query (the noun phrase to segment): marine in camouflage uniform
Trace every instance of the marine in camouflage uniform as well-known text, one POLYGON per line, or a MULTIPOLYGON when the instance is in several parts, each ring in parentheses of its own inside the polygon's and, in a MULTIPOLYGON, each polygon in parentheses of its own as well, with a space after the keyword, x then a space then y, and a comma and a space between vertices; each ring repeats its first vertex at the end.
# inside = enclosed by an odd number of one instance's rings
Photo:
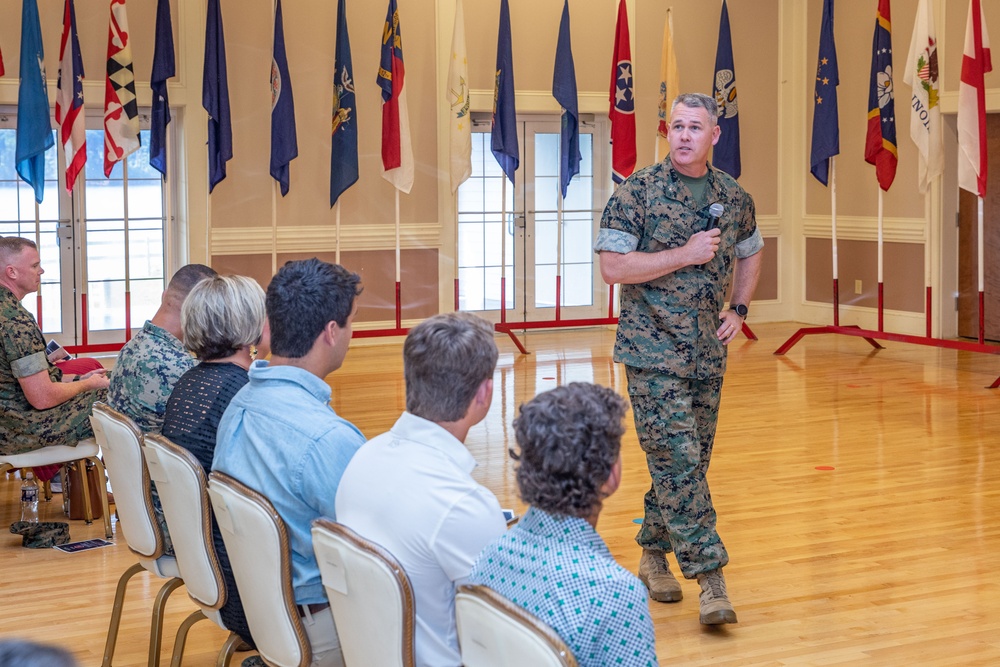
POLYGON ((76 445, 79 440, 93 435, 89 419, 93 402, 102 398, 104 391, 85 391, 56 406, 43 410, 34 408, 25 395, 18 380, 46 370, 52 382, 62 382, 62 372, 49 362, 45 350, 45 340, 33 316, 22 305, 14 293, 5 286, 0 286, 0 345, 0 455, 15 455, 54 445, 76 445))
POLYGON ((684 246, 693 235, 710 227, 709 204, 718 202, 723 205, 718 249, 713 259, 703 265, 686 266, 643 283, 621 285, 621 307, 613 360, 625 364, 638 438, 647 458, 652 484, 645 497, 645 518, 636 539, 644 549, 674 551, 683 574, 689 579, 726 566, 729 557, 716 529, 716 516, 706 478, 714 440, 727 349, 717 334, 736 259, 749 258, 764 246, 756 225, 753 200, 730 176, 709 166, 704 198, 697 200, 668 158, 635 173, 620 186, 606 207, 594 251, 627 254, 634 251, 650 253, 684 246))

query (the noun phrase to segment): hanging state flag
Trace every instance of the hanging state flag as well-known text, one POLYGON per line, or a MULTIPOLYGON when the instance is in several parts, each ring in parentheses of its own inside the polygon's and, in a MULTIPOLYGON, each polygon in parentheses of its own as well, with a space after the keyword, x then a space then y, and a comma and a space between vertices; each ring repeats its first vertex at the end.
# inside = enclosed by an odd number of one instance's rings
POLYGON ((628 21, 625 0, 619 0, 611 74, 609 101, 609 118, 611 122, 612 164, 612 175, 614 183, 621 183, 634 171, 636 160, 635 120, 634 111, 634 86, 628 21))
POLYGON ((358 136, 355 88, 353 80, 353 69, 347 21, 345 0, 339 0, 338 8, 332 117, 330 204, 332 208, 342 193, 354 184, 359 178, 358 153, 358 136))
POLYGON ((560 164, 560 185, 563 198, 565 198, 570 181, 580 170, 581 155, 580 150, 578 101, 574 62, 572 56, 568 0, 564 0, 564 6, 560 23, 554 69, 552 94, 564 109, 561 118, 560 164))
POLYGON ((279 183, 282 196, 288 195, 289 187, 289 164, 297 155, 297 144, 292 87, 289 74, 283 34, 281 0, 276 0, 274 15, 274 31, 270 83, 272 103, 271 118, 271 139, 270 174, 279 183))
POLYGON ((965 37, 960 81, 958 111, 959 158, 958 171, 960 187, 981 197, 985 197, 987 181, 987 151, 986 132, 985 73, 992 71, 991 55, 985 19, 980 0, 970 0, 965 37))
POLYGON ((738 179, 741 173, 740 135, 736 79, 732 46, 731 33, 727 2, 723 0, 715 65, 713 87, 718 109, 718 125, 721 131, 719 139, 713 150, 712 165, 738 179))
POLYGON ((202 103, 209 116, 208 131, 209 193, 221 181, 226 178, 226 164, 233 156, 232 131, 228 86, 225 45, 220 0, 208 0, 206 27, 206 41, 203 74, 203 96, 202 103))
POLYGON ((452 46, 447 85, 447 101, 450 107, 449 126, 450 160, 450 181, 452 194, 456 192, 461 183, 471 176, 472 169, 471 158, 472 149, 470 107, 468 80, 468 68, 463 5, 462 0, 457 0, 452 46))
POLYGON ((491 150, 501 168, 513 185, 515 181, 515 173, 519 166, 519 149, 516 122, 515 93, 511 35, 508 0, 501 0, 497 47, 494 99, 491 134, 491 150))
POLYGON ((865 152, 865 160, 876 167, 877 179, 882 190, 887 191, 893 182, 898 161, 894 107, 894 92, 892 74, 892 56, 890 4, 889 0, 879 0, 874 32, 868 108, 868 121, 865 152))
POLYGON ((839 71, 834 36, 834 0, 824 0, 819 46, 814 97, 814 108, 810 165, 812 174, 822 185, 828 185, 830 158, 839 154, 839 120, 837 90, 839 83, 839 71))
POLYGON ((679 79, 678 70, 672 35, 673 30, 672 19, 672 10, 668 8, 664 26, 660 73, 658 117, 656 140, 656 154, 660 160, 670 152, 669 142, 667 138, 669 126, 671 107, 673 101, 679 94, 679 79))
POLYGON ((67 191, 72 192, 78 175, 83 168, 87 159, 83 85, 84 72, 77 32, 73 0, 65 0, 63 23, 63 30, 60 47, 60 64, 55 107, 55 118, 60 130, 60 140, 63 146, 66 169, 65 180, 67 191))
POLYGON ((110 13, 104 117, 105 138, 104 167, 105 177, 109 176, 115 164, 140 148, 138 107, 136 97, 134 72, 125 0, 110 0, 110 13))
POLYGON ((33 188, 36 202, 41 203, 43 199, 44 183, 45 151, 55 144, 50 121, 43 48, 37 4, 36 0, 23 0, 22 11, 19 84, 15 156, 16 170, 21 179, 33 188))
POLYGON ((930 183, 943 173, 943 137, 939 101, 939 75, 937 45, 932 6, 925 0, 920 0, 918 7, 903 79, 912 89, 910 111, 910 137, 918 149, 919 157, 918 185, 921 193, 927 192, 930 183))
POLYGON ((158 0, 155 30, 155 39, 152 70, 150 80, 152 92, 152 107, 150 121, 150 137, 149 164, 165 176, 167 171, 166 140, 167 126, 171 120, 167 88, 167 80, 175 75, 175 58, 169 0, 158 0))
POLYGON ((383 32, 380 65, 377 82, 382 90, 382 147, 383 177, 401 191, 408 194, 412 187, 414 176, 414 166, 405 87, 405 75, 400 24, 396 0, 390 0, 383 32))

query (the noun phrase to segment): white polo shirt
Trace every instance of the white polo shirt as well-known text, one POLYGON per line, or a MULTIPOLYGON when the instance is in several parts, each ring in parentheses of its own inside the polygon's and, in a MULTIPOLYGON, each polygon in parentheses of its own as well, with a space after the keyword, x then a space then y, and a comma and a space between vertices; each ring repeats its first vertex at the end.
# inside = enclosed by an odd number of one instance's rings
POLYGON ((392 553, 406 571, 414 591, 416 617, 415 648, 417 666, 457 667, 461 665, 454 614, 455 587, 465 582, 480 551, 506 530, 506 523, 495 495, 474 481, 470 473, 477 464, 465 445, 435 423, 404 412, 390 431, 363 444, 345 469, 336 493, 335 508, 338 521, 392 553))

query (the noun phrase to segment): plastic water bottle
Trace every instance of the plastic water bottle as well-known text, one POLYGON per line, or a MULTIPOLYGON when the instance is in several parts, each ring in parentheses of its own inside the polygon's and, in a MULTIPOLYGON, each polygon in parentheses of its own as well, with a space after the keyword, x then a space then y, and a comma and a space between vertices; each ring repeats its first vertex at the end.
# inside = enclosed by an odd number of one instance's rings
POLYGON ((21 486, 21 521, 31 523, 37 524, 39 520, 38 515, 38 501, 39 487, 37 482, 34 478, 33 472, 29 471, 21 486))

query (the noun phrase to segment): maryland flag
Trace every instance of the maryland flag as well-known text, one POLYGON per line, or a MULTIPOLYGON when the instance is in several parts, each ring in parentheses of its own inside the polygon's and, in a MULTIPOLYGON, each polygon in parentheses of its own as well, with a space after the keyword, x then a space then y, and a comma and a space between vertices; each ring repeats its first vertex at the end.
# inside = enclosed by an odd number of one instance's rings
POLYGON ((115 163, 122 160, 140 147, 138 113, 132 57, 126 11, 125 0, 110 0, 110 14, 104 120, 105 134, 104 171, 106 177, 110 176, 115 163))

